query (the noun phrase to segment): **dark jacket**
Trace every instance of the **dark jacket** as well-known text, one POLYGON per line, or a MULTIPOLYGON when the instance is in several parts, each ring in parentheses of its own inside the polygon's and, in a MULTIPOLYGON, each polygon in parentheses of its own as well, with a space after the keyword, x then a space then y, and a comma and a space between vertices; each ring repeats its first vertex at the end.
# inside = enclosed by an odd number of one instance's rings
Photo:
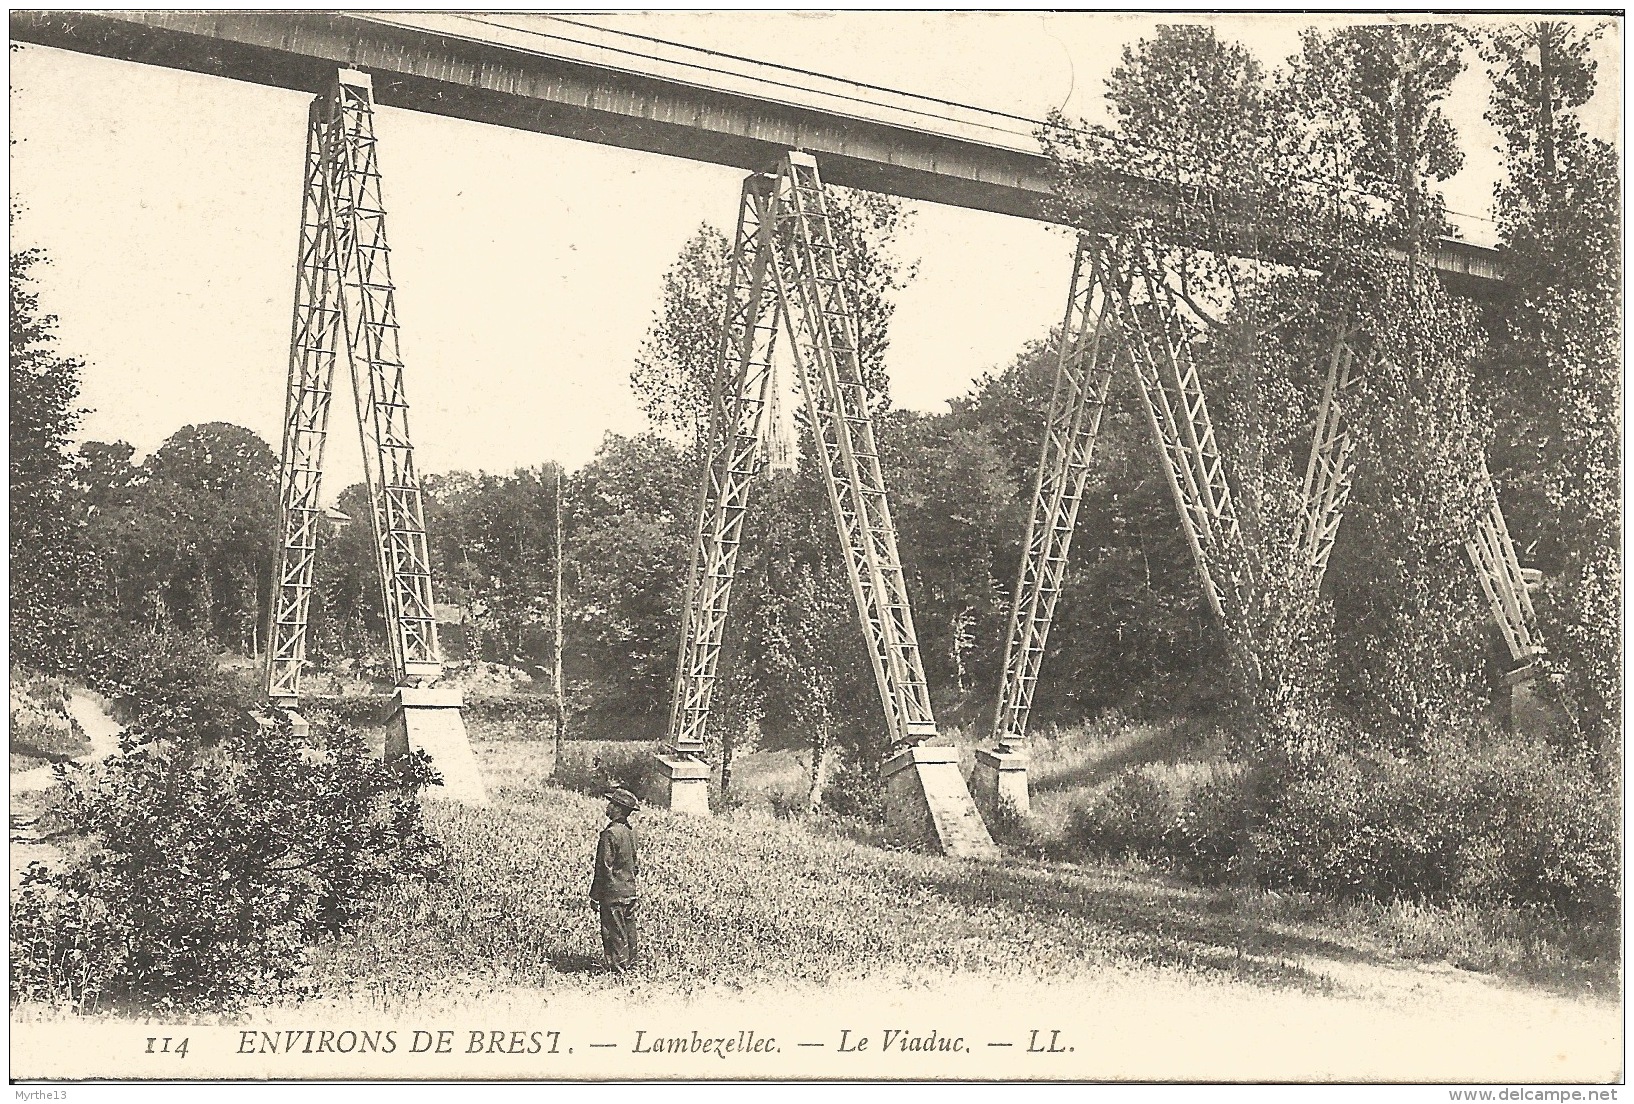
POLYGON ((638 868, 634 833, 626 822, 610 822, 601 833, 598 842, 594 876, 589 895, 593 902, 608 904, 627 903, 638 898, 637 880, 638 868))

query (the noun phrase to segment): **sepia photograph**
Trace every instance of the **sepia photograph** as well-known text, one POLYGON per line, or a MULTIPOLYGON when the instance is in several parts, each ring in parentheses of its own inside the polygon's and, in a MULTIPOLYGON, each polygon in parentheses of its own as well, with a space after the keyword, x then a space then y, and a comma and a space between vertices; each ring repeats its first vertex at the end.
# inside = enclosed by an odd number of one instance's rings
POLYGON ((1111 1086, 1421 1086, 1425 1099, 1615 1100, 1625 1077, 1623 875, 1623 12, 9 10, 9 1074, 19 1101, 92 1083, 527 1082, 1064 1082, 1111 1086))

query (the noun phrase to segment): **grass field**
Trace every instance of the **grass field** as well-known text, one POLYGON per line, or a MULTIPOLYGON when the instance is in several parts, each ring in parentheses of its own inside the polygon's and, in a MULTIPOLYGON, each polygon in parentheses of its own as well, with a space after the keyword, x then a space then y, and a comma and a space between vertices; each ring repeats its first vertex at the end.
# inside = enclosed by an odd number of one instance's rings
MULTIPOLYGON (((647 961, 637 985, 679 996, 704 988, 859 981, 875 975, 994 976, 1058 980, 1106 971, 1159 970, 1230 983, 1316 992, 1335 991, 1332 963, 1395 966, 1427 961, 1483 971, 1512 985, 1608 1000, 1617 990, 1616 938, 1597 940, 1527 914, 1407 905, 1343 904, 1305 896, 1197 888, 1150 871, 1010 857, 1003 863, 980 863, 881 849, 852 827, 821 818, 777 818, 753 801, 717 817, 696 820, 648 808, 635 820, 642 845, 641 934, 647 961)), ((493 802, 487 809, 429 803, 428 818, 450 851, 445 876, 435 884, 393 891, 363 929, 322 949, 310 980, 321 993, 356 998, 383 1010, 405 1010, 447 993, 488 985, 590 991, 604 987, 595 917, 586 897, 602 801, 551 785, 548 744, 509 741, 476 745, 493 802)), ((739 776, 781 786, 791 766, 779 752, 739 776)))
MULTIPOLYGON (((606 1025, 661 1022, 841 1024, 846 1009, 894 1009, 907 1023, 1014 1023, 1045 1009, 1099 1048, 1087 1070, 1097 1077, 1287 1079, 1392 1075, 1415 1079, 1543 1081, 1552 1076, 1610 1077, 1622 1041, 1616 932, 1583 932, 1528 912, 1370 903, 1197 886, 1130 864, 1079 864, 1012 852, 993 864, 881 848, 875 832, 821 815, 774 815, 768 795, 800 788, 805 766, 797 752, 743 755, 735 772, 742 802, 707 820, 647 808, 635 818, 642 858, 641 968, 627 977, 603 972, 596 917, 586 898, 603 801, 553 784, 549 741, 510 738, 473 741, 493 803, 475 808, 428 800, 427 818, 449 854, 439 881, 389 890, 357 930, 317 948, 309 971, 282 999, 220 1023, 498 1023, 606 1025), (1159 1044, 1168 1032, 1188 1039, 1180 1051, 1159 1044)), ((1041 741, 1035 774, 1044 825, 1126 768, 1196 772, 1211 748, 1209 733, 1111 724, 1041 741)), ((65 1015, 45 1008, 13 1007, 13 1024, 50 1025, 65 1015)), ((50 846, 13 843, 13 862, 49 857, 50 846)), ((574 756, 595 756, 598 745, 568 745, 574 756)), ((46 795, 29 794, 13 807, 33 809, 46 795)), ((347 1077, 353 1066, 310 1067, 347 1077)))

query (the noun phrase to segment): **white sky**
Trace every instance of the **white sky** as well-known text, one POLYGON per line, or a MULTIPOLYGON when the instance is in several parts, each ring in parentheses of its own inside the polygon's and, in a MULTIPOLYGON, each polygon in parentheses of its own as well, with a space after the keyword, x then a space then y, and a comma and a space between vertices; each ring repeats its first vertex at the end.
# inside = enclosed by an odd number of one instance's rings
MULTIPOLYGON (((219 419, 251 427, 277 448, 283 411, 307 94, 28 46, 11 52, 11 196, 25 208, 13 227, 13 246, 45 245, 55 263, 40 275, 47 308, 60 315, 63 346, 90 362, 84 374, 85 438, 128 440, 146 453, 183 424, 219 419)), ((557 459, 574 468, 588 460, 606 432, 637 433, 645 426, 628 388, 628 371, 657 304, 660 276, 702 220, 730 230, 741 171, 382 107, 378 127, 414 435, 421 471, 500 470, 557 459)), ((589 17, 611 26, 1034 117, 1057 105, 1078 116, 1101 118, 1103 82, 1122 48, 1164 23, 1208 17, 1017 13, 828 13, 647 13, 589 17)), ((901 252, 920 261, 920 278, 900 296, 888 362, 897 405, 935 411, 1060 318, 1071 257, 1066 235, 1024 220, 921 203, 901 252)), ((1452 104, 1468 161, 1447 191, 1453 209, 1486 215, 1497 161, 1485 122, 1486 83, 1478 61, 1458 84, 1452 104)), ((1272 65, 1294 50, 1299 29, 1322 16, 1217 16, 1223 36, 1247 41, 1272 65)), ((1603 42, 1595 132, 1610 139, 1620 133, 1620 39, 1603 42)), ((336 402, 326 498, 360 476, 349 405, 336 402)))

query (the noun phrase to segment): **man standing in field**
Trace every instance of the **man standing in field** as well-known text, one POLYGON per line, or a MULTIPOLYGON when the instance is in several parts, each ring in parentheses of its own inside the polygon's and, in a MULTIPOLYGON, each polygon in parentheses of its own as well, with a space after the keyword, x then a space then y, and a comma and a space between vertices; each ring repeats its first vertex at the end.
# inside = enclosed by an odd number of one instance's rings
POLYGON ((607 793, 608 803, 604 812, 610 822, 599 836, 590 900, 599 907, 602 940, 610 968, 621 973, 632 967, 638 957, 635 911, 638 895, 636 841, 627 819, 639 807, 636 798, 626 789, 616 788, 607 793))

